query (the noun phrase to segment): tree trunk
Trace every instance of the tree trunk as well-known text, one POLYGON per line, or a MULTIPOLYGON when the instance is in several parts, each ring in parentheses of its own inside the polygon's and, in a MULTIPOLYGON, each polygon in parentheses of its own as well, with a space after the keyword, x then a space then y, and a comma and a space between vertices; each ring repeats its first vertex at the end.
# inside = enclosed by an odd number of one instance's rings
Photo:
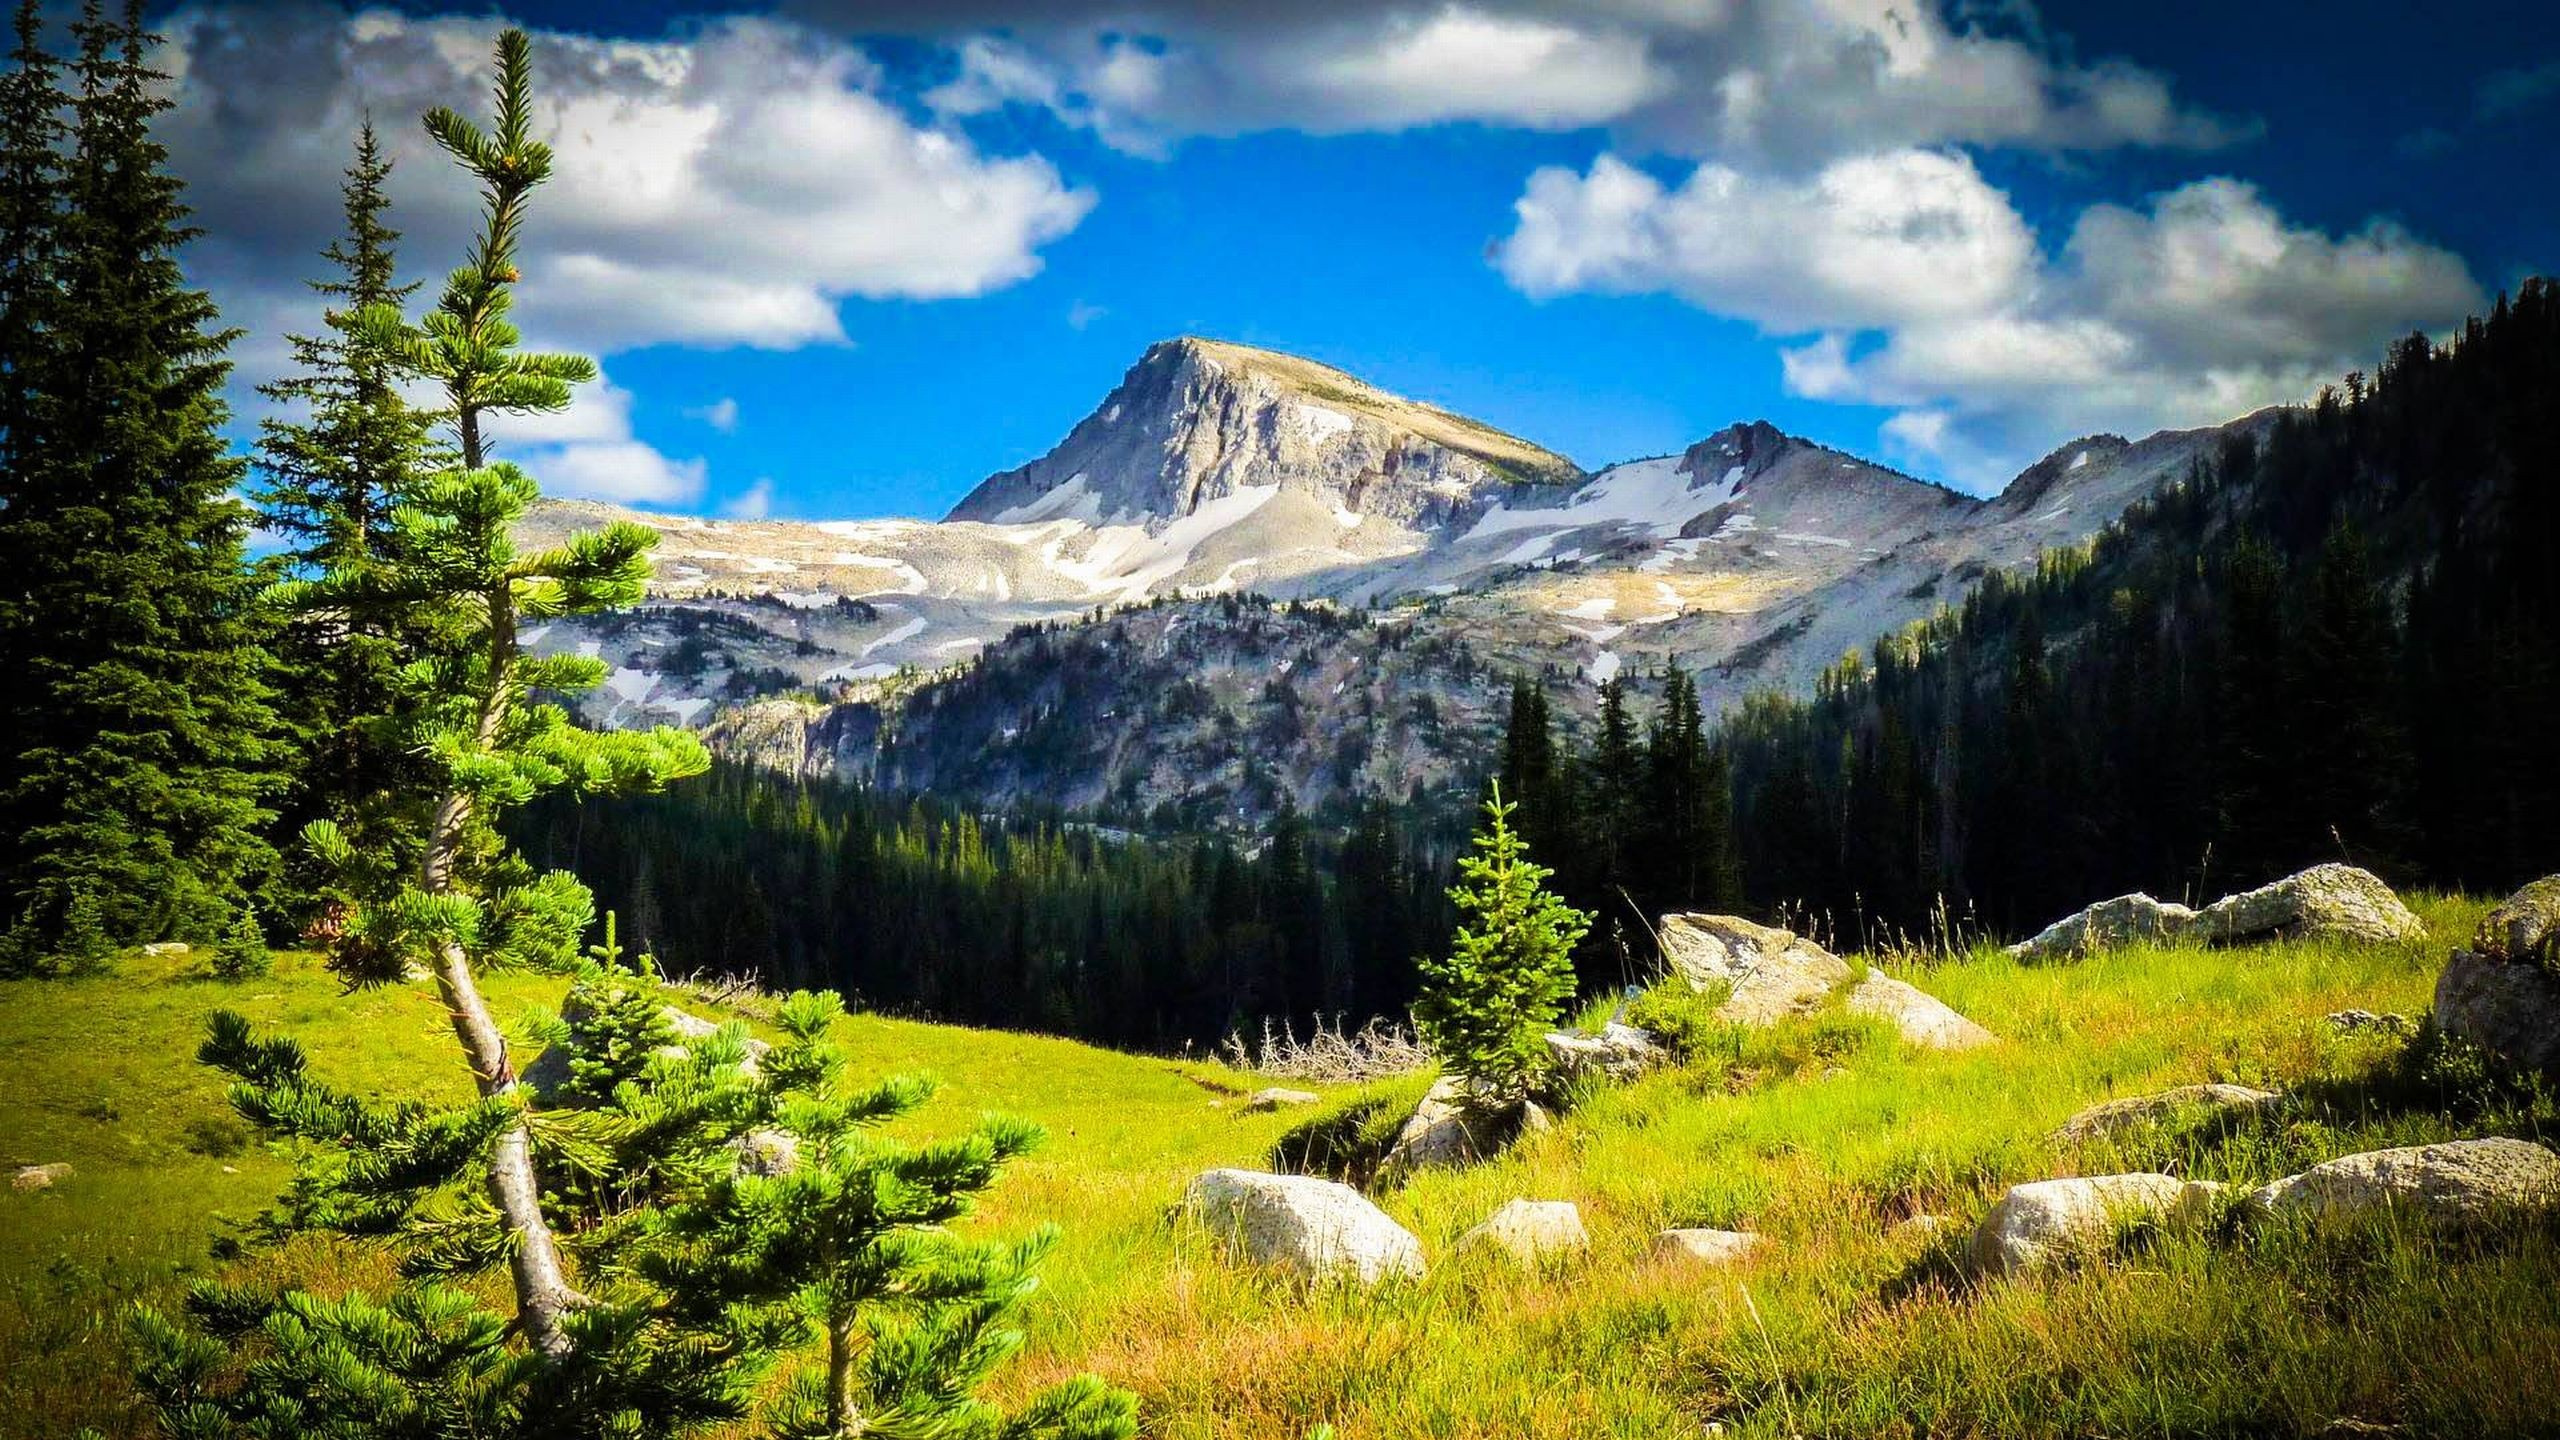
POLYGON ((829 1322, 828 1422, 831 1433, 840 1437, 855 1437, 861 1434, 853 1397, 854 1334, 850 1316, 829 1322))

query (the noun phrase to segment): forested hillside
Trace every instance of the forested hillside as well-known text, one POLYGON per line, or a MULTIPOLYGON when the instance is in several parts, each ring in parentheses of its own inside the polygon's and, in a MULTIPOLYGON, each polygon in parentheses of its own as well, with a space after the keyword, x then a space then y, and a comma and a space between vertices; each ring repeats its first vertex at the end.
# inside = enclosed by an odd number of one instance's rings
POLYGON ((2091 899, 2136 888, 2208 896, 2318 860, 2345 857, 2403 881, 2493 891, 2560 865, 2560 777, 2544 732, 2560 708, 2560 404, 2560 289, 2536 279, 2442 346, 2415 335, 2396 346, 2372 378, 2353 373, 2312 407, 2282 414, 2261 446, 2235 441, 2087 546, 2049 553, 2029 579, 1992 574, 1961 608, 1842 659, 1810 697, 1759 696, 1726 726, 1748 894, 1762 906, 1801 900, 1845 927, 1879 923, 1921 929, 1939 905, 2007 932, 2031 927, 2091 899))

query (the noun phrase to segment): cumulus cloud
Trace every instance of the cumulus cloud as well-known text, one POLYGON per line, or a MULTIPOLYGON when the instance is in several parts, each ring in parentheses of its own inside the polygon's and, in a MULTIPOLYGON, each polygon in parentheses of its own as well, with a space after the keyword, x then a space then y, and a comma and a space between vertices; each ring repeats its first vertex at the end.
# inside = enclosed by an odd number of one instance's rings
POLYGON ((684 413, 690 418, 695 419, 724 434, 736 432, 739 420, 739 405, 734 397, 723 397, 706 405, 690 408, 684 413))
POLYGON ((761 520, 769 517, 772 507, 774 485, 770 477, 760 477, 745 490, 732 497, 721 505, 721 514, 727 518, 747 520, 761 520))
POLYGON ((1893 452, 1975 488, 1995 485, 2050 445, 2092 429, 2145 430, 2214 423, 2263 405, 2302 399, 2400 334, 2446 326, 2481 304, 2481 291, 2460 258, 2382 220, 2341 236, 2290 223, 2250 184, 2222 177, 2189 183, 2134 206, 2099 204, 2082 211, 2058 250, 2048 251, 2009 199, 1957 152, 1908 150, 1840 159, 1803 180, 1705 164, 1675 187, 1609 155, 1582 173, 1552 167, 1530 177, 1494 263, 1527 294, 1667 292, 1799 342, 1781 350, 1785 384, 1799 396, 1895 408, 1880 437, 1893 452))
POLYGON ((681 509, 699 505, 707 490, 708 464, 702 457, 675 459, 636 437, 633 428, 634 395, 600 374, 597 382, 582 388, 567 410, 546 414, 492 416, 485 429, 493 458, 514 462, 533 474, 548 495, 595 499, 652 507, 681 509))
MULTIPOLYGON (((537 31, 538 130, 559 152, 557 179, 538 196, 526 248, 522 320, 546 342, 604 353, 653 343, 780 348, 846 341, 837 306, 846 297, 950 298, 983 294, 1037 272, 1041 247, 1076 226, 1094 201, 1038 155, 990 156, 954 130, 916 122, 881 90, 881 75, 858 47, 793 25, 754 19, 708 21, 679 40, 634 41, 537 31)), ((336 223, 336 184, 359 120, 372 114, 397 165, 391 187, 413 269, 445 262, 468 235, 477 197, 420 133, 415 117, 434 103, 484 111, 496 21, 237 5, 191 7, 165 22, 176 105, 163 130, 208 234, 191 261, 226 303, 250 294, 294 296, 336 223)))
POLYGON ((2162 76, 2124 61, 2075 62, 2043 34, 2029 6, 1996 7, 2012 18, 1997 27, 1969 5, 1961 22, 1928 0, 1715 0, 1691 5, 1654 0, 1340 0, 1251 8, 1200 0, 1099 0, 906 6, 869 0, 802 0, 798 12, 860 32, 900 30, 955 38, 957 74, 932 97, 951 114, 975 114, 1017 103, 1047 109, 1128 149, 1155 152, 1184 137, 1287 127, 1325 133, 1471 120, 1549 130, 1601 125, 1688 154, 1804 166, 1856 150, 1961 143, 2071 152, 2130 146, 2216 147, 2255 132, 2252 123, 2212 115, 2180 101, 2162 76))

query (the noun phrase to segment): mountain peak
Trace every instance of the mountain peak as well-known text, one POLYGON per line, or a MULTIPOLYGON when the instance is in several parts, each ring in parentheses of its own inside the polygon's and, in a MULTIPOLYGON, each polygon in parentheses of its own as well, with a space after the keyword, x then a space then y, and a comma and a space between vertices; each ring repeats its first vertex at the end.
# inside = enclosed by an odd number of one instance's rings
POLYGON ((952 511, 950 519, 1019 523, 1059 520, 1162 526, 1241 490, 1275 487, 1308 495, 1354 523, 1372 515, 1413 530, 1434 528, 1519 489, 1576 483, 1584 476, 1570 460, 1474 420, 1386 392, 1339 369, 1282 352, 1186 334, 1151 345, 1113 391, 1048 454, 1026 466, 989 477, 952 511))

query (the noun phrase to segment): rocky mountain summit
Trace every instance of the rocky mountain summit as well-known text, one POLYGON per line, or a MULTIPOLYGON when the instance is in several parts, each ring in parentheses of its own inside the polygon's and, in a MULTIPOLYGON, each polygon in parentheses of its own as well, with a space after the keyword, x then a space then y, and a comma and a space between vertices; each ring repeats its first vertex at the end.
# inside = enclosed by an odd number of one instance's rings
MULTIPOLYGON (((1224 627, 1294 628, 1285 607, 1310 602, 1392 619, 1399 644, 1445 638, 1467 649, 1464 684, 1434 683, 1429 699, 1473 735, 1512 674, 1595 682, 1679 663, 1696 673, 1711 712, 1758 688, 1801 689, 1842 654, 1956 602, 1983 576, 2085 539, 2265 417, 2133 441, 2097 435, 2056 450, 1990 499, 1958 493, 1753 421, 1724 428, 1679 452, 1584 471, 1552 451, 1302 358, 1186 337, 1154 345, 1049 455, 986 479, 942 521, 737 521, 637 514, 584 502, 552 502, 528 521, 531 542, 608 517, 634 518, 660 532, 659 573, 647 603, 611 618, 528 631, 533 648, 602 657, 611 677, 587 708, 601 722, 705 725, 734 752, 785 768, 942 784, 980 773, 956 760, 990 742, 1059 732, 1059 697, 1071 692, 1083 722, 1123 723, 1164 710, 1167 676, 1029 637, 1135 606, 1176 604, 1192 627, 1179 648, 1224 657, 1207 693, 1259 697, 1265 680, 1298 694, 1288 763, 1243 781, 1276 779, 1308 809, 1384 755, 1373 684, 1312 693, 1257 642, 1211 643, 1224 627), (1003 687, 967 681, 982 656, 1005 670, 1003 687), (1095 667, 1069 684, 1036 671, 1067 662, 1095 667)), ((1071 774, 1028 757, 985 797, 1081 803, 1109 793, 1147 810, 1183 786, 1123 752, 1107 764, 1086 744, 1099 769, 1071 774)), ((1232 772, 1264 701, 1229 698, 1166 724, 1221 739, 1201 763, 1232 772)))

